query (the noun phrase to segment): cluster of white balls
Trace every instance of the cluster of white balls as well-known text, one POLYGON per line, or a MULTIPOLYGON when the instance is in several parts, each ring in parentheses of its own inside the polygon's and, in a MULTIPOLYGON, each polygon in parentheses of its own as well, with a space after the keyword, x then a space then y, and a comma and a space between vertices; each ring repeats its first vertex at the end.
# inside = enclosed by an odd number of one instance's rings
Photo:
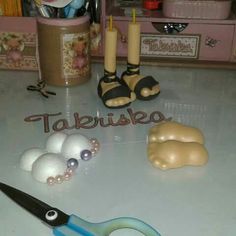
POLYGON ((99 151, 100 145, 97 139, 93 138, 89 139, 85 136, 77 133, 68 135, 62 132, 55 132, 48 137, 46 142, 46 146, 44 149, 36 147, 25 150, 21 156, 20 163, 20 168, 26 171, 31 172, 33 178, 40 182, 47 183, 51 185, 55 183, 61 183, 70 179, 73 174, 78 167, 80 160, 88 161, 99 151))

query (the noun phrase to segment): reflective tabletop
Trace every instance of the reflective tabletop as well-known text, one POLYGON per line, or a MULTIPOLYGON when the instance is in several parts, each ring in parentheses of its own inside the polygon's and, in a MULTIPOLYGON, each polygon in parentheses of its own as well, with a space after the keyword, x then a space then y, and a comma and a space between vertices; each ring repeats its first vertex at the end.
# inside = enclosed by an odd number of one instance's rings
MULTIPOLYGON (((159 81, 161 89, 160 95, 152 101, 133 101, 129 107, 118 109, 109 109, 104 106, 97 94, 97 85, 99 80, 103 75, 103 64, 93 64, 91 80, 83 85, 68 88, 62 87, 47 86, 47 89, 56 92, 56 96, 45 98, 38 93, 25 90, 28 85, 36 84, 38 76, 37 72, 9 71, 0 71, 0 181, 24 191, 60 209, 69 214, 76 214, 91 222, 99 222, 112 218, 123 216, 128 216, 138 218, 148 223, 158 230, 162 236, 230 236, 235 235, 236 229, 236 113, 236 70, 142 66, 141 73, 147 75, 151 75, 159 81), (20 169, 19 164, 20 157, 23 151, 32 147, 44 147, 46 138, 55 131, 62 131, 69 134, 74 133, 80 133, 90 137, 96 137, 102 146, 98 155, 90 161, 81 163, 76 174, 70 181, 52 186, 35 181, 29 173, 20 169), (147 157, 147 136, 150 128, 164 119, 168 119, 199 128, 205 136, 205 145, 209 153, 209 161, 204 167, 186 167, 164 171, 153 167, 147 157), (119 122, 120 117, 124 117, 130 121, 125 124, 119 122), (144 116, 143 120, 137 119, 140 115, 144 116), (83 121, 89 119, 89 124, 83 121)), ((15 236, 28 235, 41 236, 52 235, 51 230, 27 212, 20 208, 3 194, 0 194, 0 236, 15 236)), ((115 231, 111 236, 142 235, 130 230, 115 231)), ((117 69, 119 76, 125 69, 125 65, 119 65, 117 69)))

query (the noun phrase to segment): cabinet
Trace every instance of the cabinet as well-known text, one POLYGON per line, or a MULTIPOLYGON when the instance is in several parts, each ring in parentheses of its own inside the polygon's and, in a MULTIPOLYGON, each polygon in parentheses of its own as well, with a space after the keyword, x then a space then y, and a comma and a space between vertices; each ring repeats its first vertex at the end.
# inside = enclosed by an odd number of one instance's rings
POLYGON ((141 28, 141 61, 145 62, 160 63, 178 63, 210 65, 211 64, 226 66, 231 66, 234 68, 236 60, 235 40, 236 18, 232 13, 229 18, 224 20, 192 19, 168 18, 164 17, 161 10, 150 11, 142 9, 141 3, 142 1, 121 1, 109 0, 103 2, 104 6, 104 13, 103 17, 107 25, 110 15, 114 16, 113 17, 114 24, 117 28, 119 33, 117 56, 124 59, 127 55, 127 39, 127 32, 128 24, 131 19, 131 9, 135 2, 136 5, 137 13, 137 21, 140 22, 141 28))
MULTIPOLYGON (((225 20, 209 20, 168 18, 164 17, 161 10, 157 10, 153 11, 143 10, 141 0, 101 0, 101 11, 100 28, 101 36, 98 50, 91 52, 92 59, 95 60, 103 61, 104 37, 105 28, 108 23, 110 14, 112 15, 115 27, 119 30, 117 54, 118 60, 126 61, 127 53, 127 34, 128 24, 131 19, 131 11, 134 6, 136 8, 137 20, 141 25, 141 63, 170 65, 193 66, 236 68, 236 17, 232 13, 229 18, 225 20)), ((36 57, 36 19, 28 17, 0 17, 0 69, 37 70, 38 67, 36 57), (14 37, 21 53, 10 56, 18 57, 22 57, 21 64, 16 63, 13 61, 9 60, 7 40, 11 37, 14 37)))

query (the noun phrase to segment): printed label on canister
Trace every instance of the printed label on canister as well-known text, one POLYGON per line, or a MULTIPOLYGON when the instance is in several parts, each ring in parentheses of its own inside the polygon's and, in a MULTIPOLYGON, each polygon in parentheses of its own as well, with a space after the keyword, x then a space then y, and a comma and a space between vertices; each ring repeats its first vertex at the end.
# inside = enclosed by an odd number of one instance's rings
POLYGON ((71 79, 80 77, 84 77, 89 74, 90 69, 89 56, 89 32, 83 32, 85 33, 80 33, 62 34, 61 37, 62 48, 63 48, 61 56, 62 56, 62 60, 61 60, 63 64, 62 66, 63 70, 62 71, 63 75, 62 76, 67 79, 71 79))

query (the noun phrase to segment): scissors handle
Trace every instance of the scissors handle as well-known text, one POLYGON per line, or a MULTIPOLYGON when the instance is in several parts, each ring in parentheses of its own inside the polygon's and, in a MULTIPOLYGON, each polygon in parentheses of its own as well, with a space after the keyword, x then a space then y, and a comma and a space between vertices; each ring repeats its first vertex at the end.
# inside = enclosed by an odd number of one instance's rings
POLYGON ((88 222, 75 215, 71 215, 67 224, 59 227, 54 228, 53 232, 55 236, 109 236, 112 232, 117 230, 126 228, 133 229, 142 233, 143 235, 148 236, 161 236, 156 230, 149 225, 142 221, 138 219, 129 217, 123 217, 117 218, 100 223, 94 223, 88 222))

